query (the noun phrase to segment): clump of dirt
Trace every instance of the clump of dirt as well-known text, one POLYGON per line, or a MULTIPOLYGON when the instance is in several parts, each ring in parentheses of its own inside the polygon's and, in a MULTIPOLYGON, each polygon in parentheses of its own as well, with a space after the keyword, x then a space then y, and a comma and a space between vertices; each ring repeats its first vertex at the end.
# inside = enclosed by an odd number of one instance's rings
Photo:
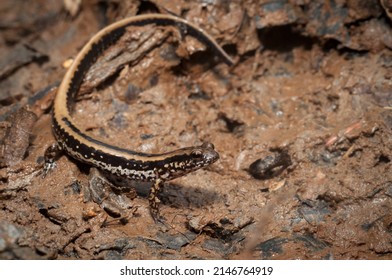
POLYGON ((0 239, 0 259, 322 259, 392 259, 392 151, 392 98, 391 93, 392 39, 389 1, 261 1, 204 3, 179 1, 107 1, 103 3, 85 2, 80 6, 62 8, 42 0, 24 10, 25 1, 1 1, 0 9, 3 13, 0 48, 5 55, 0 60, 0 82, 2 90, 0 98, 0 239), (108 49, 86 75, 73 114, 74 121, 88 134, 102 141, 146 153, 160 153, 208 142, 213 143, 221 159, 211 166, 167 183, 159 197, 165 225, 157 224, 150 216, 147 197, 151 184, 118 180, 96 179, 96 170, 65 155, 59 158, 54 169, 43 177, 43 157, 47 148, 55 142, 51 129, 51 105, 56 89, 64 74, 67 59, 74 57, 87 40, 103 26, 128 16, 153 12, 176 14, 205 29, 237 61, 232 68, 220 63, 204 45, 174 28, 150 26, 129 28, 119 42, 108 49))

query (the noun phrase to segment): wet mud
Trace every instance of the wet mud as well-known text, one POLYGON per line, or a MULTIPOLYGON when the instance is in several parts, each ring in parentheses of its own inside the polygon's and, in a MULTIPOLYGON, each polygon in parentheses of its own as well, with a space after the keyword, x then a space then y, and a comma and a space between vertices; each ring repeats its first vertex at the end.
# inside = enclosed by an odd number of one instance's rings
POLYGON ((184 1, 82 1, 81 6, 72 1, 63 1, 63 6, 50 1, 2 1, 0 5, 0 50, 0 165, 0 259, 392 259, 392 177, 391 173, 392 121, 392 25, 389 1, 184 1), (103 27, 120 19, 142 13, 168 13, 178 15, 204 29, 234 58, 235 65, 230 67, 217 60, 212 52, 194 38, 182 34, 174 27, 145 26, 128 28, 121 40, 109 48, 90 70, 83 81, 72 116, 82 130, 99 140, 125 148, 146 153, 161 153, 210 141, 220 155, 220 160, 208 167, 166 183, 159 196, 165 224, 155 223, 151 217, 147 197, 152 184, 104 178, 98 170, 64 155, 57 159, 55 168, 43 177, 44 156, 46 149, 55 142, 51 127, 52 100, 69 64, 86 42, 103 27))

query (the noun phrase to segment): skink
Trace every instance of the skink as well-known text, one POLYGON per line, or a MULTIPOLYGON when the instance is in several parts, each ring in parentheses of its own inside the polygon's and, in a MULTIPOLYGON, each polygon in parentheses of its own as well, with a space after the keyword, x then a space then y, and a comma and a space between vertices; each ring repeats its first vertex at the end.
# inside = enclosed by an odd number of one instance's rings
MULTIPOLYGON (((161 26, 174 26, 180 28, 182 32, 199 40, 214 52, 224 62, 229 65, 233 64, 232 60, 213 38, 196 26, 183 19, 171 15, 153 14, 145 14, 121 20, 106 27, 93 36, 77 55, 61 83, 54 101, 53 118, 52 122, 53 130, 59 149, 67 152, 71 157, 109 172, 118 176, 124 176, 132 180, 154 182, 149 197, 150 209, 153 219, 160 219, 158 209, 159 201, 157 194, 164 182, 184 175, 213 163, 219 158, 219 154, 214 150, 214 146, 210 143, 205 143, 200 146, 188 147, 161 154, 147 154, 118 147, 98 140, 84 133, 74 122, 71 116, 72 109, 81 84, 86 73, 100 55, 111 45, 115 44, 118 39, 126 32, 126 28, 130 26, 142 26, 151 24, 161 26)), ((50 150, 46 154, 47 163, 52 161, 50 154, 54 151, 50 150)))

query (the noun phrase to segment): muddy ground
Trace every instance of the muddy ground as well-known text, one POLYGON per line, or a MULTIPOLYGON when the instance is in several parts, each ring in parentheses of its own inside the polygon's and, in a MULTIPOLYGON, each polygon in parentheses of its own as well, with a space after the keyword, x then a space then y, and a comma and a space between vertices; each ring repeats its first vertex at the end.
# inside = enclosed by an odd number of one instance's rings
POLYGON ((283 1, 81 1, 41 1, 5 0, 0 2, 0 140, 0 259, 392 259, 392 177, 391 172, 392 148, 392 39, 391 2, 374 0, 283 1), (129 190, 120 192, 106 185, 102 186, 104 202, 91 199, 91 187, 97 179, 97 171, 64 155, 58 159, 56 168, 42 178, 43 156, 47 147, 55 142, 51 129, 51 105, 58 85, 66 71, 67 65, 91 36, 103 27, 125 17, 152 12, 178 15, 201 27, 217 40, 237 63, 231 68, 220 62, 197 40, 181 36, 175 28, 140 27, 129 29, 123 40, 112 48, 124 51, 129 40, 144 41, 136 50, 138 57, 130 57, 125 67, 104 81, 99 78, 111 61, 99 60, 84 82, 73 115, 78 125, 95 138, 126 148, 151 153, 157 153, 208 142, 214 143, 221 159, 207 168, 168 182, 160 195, 162 216, 166 219, 166 226, 155 223, 149 214, 147 196, 150 184, 126 181, 129 190), (152 42, 149 52, 142 48, 152 42))

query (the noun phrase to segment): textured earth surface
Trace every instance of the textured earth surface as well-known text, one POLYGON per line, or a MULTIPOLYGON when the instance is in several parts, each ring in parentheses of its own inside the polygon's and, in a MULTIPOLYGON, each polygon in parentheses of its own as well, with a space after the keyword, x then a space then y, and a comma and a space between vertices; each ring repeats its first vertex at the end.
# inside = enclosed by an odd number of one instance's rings
POLYGON ((368 0, 314 1, 85 1, 80 5, 64 0, 61 5, 54 1, 4 1, 0 5, 0 118, 0 259, 392 259, 392 75, 392 39, 389 1, 368 0), (45 149, 55 142, 51 129, 51 107, 56 90, 73 58, 90 37, 106 25, 124 18, 145 13, 168 13, 180 16, 204 29, 232 56, 236 63, 231 68, 218 61, 209 50, 194 38, 181 36, 176 28, 148 26, 128 29, 124 37, 107 52, 120 52, 118 59, 127 65, 107 78, 108 69, 117 63, 102 56, 86 76, 73 112, 74 121, 87 133, 101 140, 124 148, 150 153, 158 153, 208 142, 213 143, 221 159, 207 168, 168 182, 160 195, 162 216, 166 218, 166 225, 156 224, 150 216, 147 197, 150 187, 148 183, 117 181, 110 187, 98 171, 65 155, 59 158, 55 168, 45 177, 41 176, 45 149))

